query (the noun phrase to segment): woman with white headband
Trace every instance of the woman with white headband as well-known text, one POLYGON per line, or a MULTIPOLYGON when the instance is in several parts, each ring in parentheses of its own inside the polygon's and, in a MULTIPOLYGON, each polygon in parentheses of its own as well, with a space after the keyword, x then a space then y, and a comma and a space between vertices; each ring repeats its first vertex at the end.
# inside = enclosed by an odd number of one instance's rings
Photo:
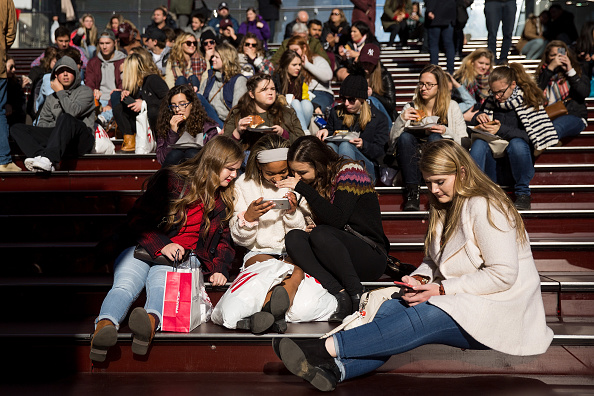
POLYGON ((298 199, 295 193, 286 188, 278 188, 274 185, 289 176, 287 157, 289 141, 275 134, 269 134, 261 138, 252 146, 245 173, 238 178, 235 187, 235 204, 234 213, 230 221, 231 236, 236 244, 248 249, 239 275, 217 305, 212 316, 213 322, 229 328, 237 328, 259 333, 270 331, 284 333, 287 327, 286 320, 295 322, 304 321, 326 320, 336 310, 337 300, 318 283, 310 281, 306 292, 305 287, 300 287, 307 276, 299 267, 293 265, 285 250, 285 234, 293 229, 310 231, 313 227, 309 208, 304 199, 298 199), (288 273, 284 279, 279 279, 281 283, 265 290, 253 290, 248 293, 250 301, 245 300, 246 292, 237 298, 239 288, 262 286, 267 283, 262 279, 266 276, 260 271, 262 267, 267 267, 268 275, 272 272, 279 274, 288 273), (305 295, 294 305, 298 289, 305 295), (282 203, 278 199, 288 199, 288 209, 282 208, 282 203), (261 283, 256 279, 260 275, 261 283))

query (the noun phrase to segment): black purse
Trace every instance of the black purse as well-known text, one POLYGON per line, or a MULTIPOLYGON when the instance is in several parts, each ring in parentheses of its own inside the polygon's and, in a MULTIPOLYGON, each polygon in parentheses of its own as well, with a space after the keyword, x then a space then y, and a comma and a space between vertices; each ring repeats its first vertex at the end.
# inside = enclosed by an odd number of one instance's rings
MULTIPOLYGON (((169 260, 165 255, 161 255, 154 258, 150 255, 146 249, 139 245, 137 245, 134 251, 134 258, 150 263, 161 265, 167 265, 172 266, 174 265, 174 261, 169 260)), ((182 262, 186 261, 190 254, 192 250, 186 250, 183 256, 175 261, 182 262)))

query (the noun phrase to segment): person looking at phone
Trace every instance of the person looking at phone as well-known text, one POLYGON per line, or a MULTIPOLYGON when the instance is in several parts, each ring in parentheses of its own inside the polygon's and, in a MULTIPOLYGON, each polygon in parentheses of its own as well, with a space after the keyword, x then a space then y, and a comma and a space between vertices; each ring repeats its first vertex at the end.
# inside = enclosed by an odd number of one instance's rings
POLYGON ((568 114, 557 117, 552 122, 559 139, 579 135, 587 126, 588 113, 585 101, 590 92, 590 84, 588 76, 582 73, 581 66, 575 55, 563 41, 556 40, 549 43, 546 47, 539 67, 536 72, 536 77, 539 88, 545 92, 545 107, 562 101, 568 114))
POLYGON ((296 229, 289 232, 285 238, 286 249, 293 262, 319 281, 326 290, 335 296, 338 303, 337 309, 328 320, 339 323, 348 315, 358 309, 361 296, 364 291, 361 281, 375 281, 385 272, 389 243, 382 228, 381 213, 377 194, 369 175, 359 163, 340 156, 315 136, 303 136, 290 146, 287 159, 294 176, 276 182, 277 188, 289 188, 300 194, 307 200, 312 212, 316 226, 310 233, 296 229))
POLYGON ((396 158, 402 173, 402 178, 406 188, 406 198, 403 209, 405 211, 420 211, 420 186, 422 179, 418 166, 418 152, 423 142, 431 142, 445 138, 451 139, 460 144, 462 138, 467 136, 466 125, 463 115, 457 102, 452 100, 448 84, 450 77, 437 65, 427 65, 420 74, 413 102, 407 103, 393 125, 390 134, 390 146, 397 147, 396 158), (418 123, 422 123, 424 118, 433 116, 438 117, 437 122, 429 124, 427 128, 409 129, 418 123))
MULTIPOLYGON (((312 304, 313 309, 303 312, 303 307, 291 310, 299 287, 305 275, 302 269, 293 265, 285 249, 285 234, 293 229, 311 231, 314 226, 311 221, 311 214, 308 206, 304 199, 298 199, 296 193, 286 188, 277 188, 276 183, 287 178, 290 174, 287 158, 289 142, 278 135, 269 134, 262 137, 253 145, 248 159, 245 173, 240 176, 235 185, 235 202, 234 213, 230 220, 231 234, 235 243, 248 249, 238 279, 245 273, 256 277, 260 274, 251 265, 262 262, 274 263, 280 268, 286 267, 286 263, 291 264, 292 270, 281 283, 268 290, 255 291, 250 296, 256 299, 265 297, 263 303, 257 311, 244 311, 245 317, 234 323, 238 304, 245 306, 258 306, 244 300, 240 302, 232 299, 230 291, 222 300, 224 305, 217 305, 212 317, 214 322, 228 327, 249 330, 256 334, 271 331, 283 333, 287 330, 286 320, 298 321, 326 320, 336 307, 336 300, 319 286, 320 295, 312 304)), ((309 299, 314 296, 304 296, 309 299)))
POLYGON ((483 104, 480 110, 474 117, 470 125, 477 125, 476 129, 498 137, 508 142, 500 159, 496 159, 488 141, 478 138, 473 141, 470 154, 480 168, 494 181, 501 183, 512 181, 516 197, 515 206, 518 210, 529 210, 531 206, 530 188, 529 184, 535 174, 533 150, 542 150, 558 142, 557 134, 543 106, 544 98, 543 94, 534 81, 525 71, 520 63, 513 63, 508 66, 497 67, 490 76, 489 81, 491 95, 483 104), (511 172, 511 180, 498 179, 505 174, 509 178, 511 172))
POLYGON ((323 141, 330 136, 334 136, 336 131, 343 130, 360 133, 359 137, 347 141, 327 142, 328 146, 341 156, 357 161, 363 161, 365 168, 371 179, 372 184, 375 180, 375 166, 380 158, 385 154, 384 147, 389 137, 389 118, 373 104, 367 101, 368 97, 368 86, 365 72, 362 67, 352 66, 349 74, 340 87, 341 104, 331 109, 327 127, 318 131, 316 136, 323 141))
POLYGON ((452 141, 445 139, 428 144, 421 157, 420 165, 424 180, 430 192, 429 228, 425 238, 425 258, 416 271, 401 280, 414 286, 401 289, 401 297, 383 302, 372 322, 350 330, 340 332, 326 339, 307 340, 284 338, 273 343, 273 347, 289 371, 323 391, 333 390, 339 382, 372 372, 384 364, 390 357, 427 344, 438 344, 467 349, 490 349, 515 356, 527 356, 545 353, 553 338, 553 331, 547 327, 538 274, 522 218, 505 192, 488 178, 476 165, 464 148, 452 141))

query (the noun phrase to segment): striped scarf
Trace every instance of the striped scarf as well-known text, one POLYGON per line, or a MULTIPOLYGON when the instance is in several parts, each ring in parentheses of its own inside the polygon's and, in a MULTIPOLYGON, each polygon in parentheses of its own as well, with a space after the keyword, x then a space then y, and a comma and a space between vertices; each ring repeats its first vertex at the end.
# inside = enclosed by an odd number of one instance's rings
MULTIPOLYGON (((569 86, 563 71, 557 71, 549 81, 547 86, 544 91, 545 95, 545 105, 550 105, 555 103, 559 101, 564 101, 569 95, 569 86)), ((543 70, 549 66, 545 64, 542 67, 543 70)))
POLYGON ((183 76, 187 78, 192 75, 195 75, 199 80, 203 72, 207 70, 207 65, 205 60, 197 51, 190 57, 190 64, 185 66, 187 67, 182 71, 181 66, 178 61, 172 61, 172 72, 175 80, 178 76, 183 76))
POLYGON ((470 94, 477 99, 481 99, 478 101, 480 105, 486 100, 489 95, 489 86, 488 82, 489 78, 489 74, 488 72, 484 75, 477 75, 474 81, 467 86, 467 89, 470 94), (476 96, 478 92, 478 97, 476 96))
POLYGON ((490 98, 485 102, 484 109, 485 113, 492 117, 493 111, 496 107, 508 110, 514 110, 520 119, 527 132, 529 138, 536 150, 543 150, 558 143, 559 139, 551 121, 544 108, 537 110, 533 107, 529 107, 524 104, 523 91, 517 86, 511 95, 505 102, 501 103, 490 98))

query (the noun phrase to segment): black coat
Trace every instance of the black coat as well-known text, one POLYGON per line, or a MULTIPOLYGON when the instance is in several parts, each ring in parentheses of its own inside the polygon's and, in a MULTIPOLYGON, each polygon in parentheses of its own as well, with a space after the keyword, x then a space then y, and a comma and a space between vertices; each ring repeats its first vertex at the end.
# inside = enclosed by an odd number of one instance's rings
POLYGON ((426 7, 425 22, 428 27, 437 27, 454 25, 456 21, 456 8, 457 10, 456 0, 427 0, 425 3, 426 7), (434 19, 432 20, 428 18, 429 11, 434 14, 434 19))
POLYGON ((386 67, 382 63, 381 67, 382 75, 382 85, 384 90, 384 94, 380 95, 375 93, 372 94, 380 101, 391 118, 391 121, 394 121, 398 113, 395 111, 396 95, 395 89, 394 82, 389 72, 386 67))
MULTIPOLYGON (((520 138, 530 144, 531 144, 527 132, 515 110, 509 110, 500 108, 495 106, 493 110, 493 119, 501 122, 500 130, 495 134, 505 140, 509 141, 514 138, 520 138)), ((483 104, 481 111, 476 113, 470 123, 472 125, 479 125, 476 120, 477 116, 484 113, 482 110, 487 102, 493 100, 490 96, 483 104)))

